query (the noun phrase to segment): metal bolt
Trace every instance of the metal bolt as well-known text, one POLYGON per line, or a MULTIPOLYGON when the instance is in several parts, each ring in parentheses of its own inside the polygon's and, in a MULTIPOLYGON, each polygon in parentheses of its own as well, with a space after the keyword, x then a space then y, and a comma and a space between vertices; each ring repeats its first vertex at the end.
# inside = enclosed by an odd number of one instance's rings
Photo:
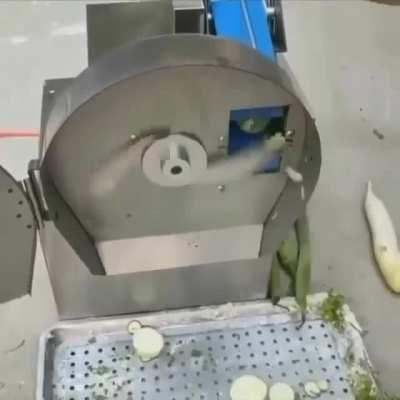
POLYGON ((55 92, 54 88, 53 90, 52 88, 50 91, 49 89, 49 94, 54 94, 55 92))
POLYGON ((135 134, 131 134, 130 137, 130 138, 133 142, 137 137, 137 135, 135 134))
POLYGON ((268 16, 272 16, 275 15, 276 11, 275 7, 267 7, 267 14, 268 16))
POLYGON ((217 187, 220 192, 224 192, 225 188, 225 185, 220 184, 220 185, 217 186, 217 187))
POLYGON ((220 136, 219 139, 220 142, 223 142, 225 140, 224 136, 220 136))

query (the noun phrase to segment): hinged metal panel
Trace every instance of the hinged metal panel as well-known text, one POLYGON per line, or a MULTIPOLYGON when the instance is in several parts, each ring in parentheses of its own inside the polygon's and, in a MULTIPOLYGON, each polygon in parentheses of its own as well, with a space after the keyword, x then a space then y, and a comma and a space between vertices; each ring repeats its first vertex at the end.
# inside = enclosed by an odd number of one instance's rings
POLYGON ((9 173, 0 166, 0 255, 1 259, 0 264, 0 303, 14 299, 30 293, 31 287, 36 241, 36 223, 29 200, 24 191, 21 184, 16 181, 9 173))

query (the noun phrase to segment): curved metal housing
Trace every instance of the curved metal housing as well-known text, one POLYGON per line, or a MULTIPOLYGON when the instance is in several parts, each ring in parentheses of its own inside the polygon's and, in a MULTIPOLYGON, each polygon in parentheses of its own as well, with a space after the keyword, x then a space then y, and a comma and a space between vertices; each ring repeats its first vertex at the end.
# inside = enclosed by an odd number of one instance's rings
POLYGON ((45 221, 41 234, 57 303, 62 317, 94 316, 265 298, 270 257, 304 207, 316 184, 320 166, 320 145, 314 122, 295 94, 284 71, 252 49, 232 41, 201 35, 174 35, 147 39, 119 48, 90 66, 56 97, 44 123, 44 134, 41 168, 44 195, 49 209, 50 221, 45 221), (288 180, 286 174, 257 174, 245 180, 222 184, 224 191, 213 185, 191 185, 179 188, 164 188, 148 182, 141 169, 142 152, 158 137, 171 133, 188 132, 202 143, 210 160, 227 156, 229 113, 233 110, 256 107, 286 107, 285 129, 294 132, 291 145, 282 154, 281 172, 289 165, 303 174, 303 186, 288 180), (107 276, 95 246, 101 242, 137 238, 218 230, 259 224, 263 229, 258 257, 155 271, 145 271, 120 275, 107 276), (95 192, 92 184, 98 170, 113 157, 127 151, 132 153, 132 171, 110 192, 95 192))

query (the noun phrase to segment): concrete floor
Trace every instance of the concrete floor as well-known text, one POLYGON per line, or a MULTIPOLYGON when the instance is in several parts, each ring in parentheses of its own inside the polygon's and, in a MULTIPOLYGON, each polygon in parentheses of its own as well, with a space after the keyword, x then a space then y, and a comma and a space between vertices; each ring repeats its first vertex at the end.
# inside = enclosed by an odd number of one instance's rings
MULTIPOLYGON (((285 0, 284 11, 289 51, 280 60, 302 91, 304 100, 315 118, 322 138, 323 160, 320 182, 309 206, 313 238, 314 267, 313 290, 334 288, 346 295, 353 309, 369 333, 365 338, 372 360, 386 388, 400 393, 400 347, 397 339, 400 334, 400 297, 391 294, 381 280, 370 253, 369 237, 362 210, 362 204, 366 180, 373 179, 377 193, 383 197, 400 232, 400 179, 396 173, 400 167, 400 53, 398 42, 400 35, 400 8, 381 5, 359 0, 301 1, 285 0), (383 141, 372 133, 375 129, 384 135, 383 141)), ((84 1, 0 1, 0 8, 0 90, 0 129, 39 129, 41 88, 43 79, 74 76, 86 66, 85 19, 84 1)), ((58 319, 42 254, 40 247, 37 254, 32 295, 0 306, 0 399, 30 400, 34 396, 37 341, 39 333, 58 319), (18 350, 10 351, 21 344, 18 350)), ((27 162, 37 154, 37 139, 0 139, 0 163, 18 178, 25 176, 27 162)))

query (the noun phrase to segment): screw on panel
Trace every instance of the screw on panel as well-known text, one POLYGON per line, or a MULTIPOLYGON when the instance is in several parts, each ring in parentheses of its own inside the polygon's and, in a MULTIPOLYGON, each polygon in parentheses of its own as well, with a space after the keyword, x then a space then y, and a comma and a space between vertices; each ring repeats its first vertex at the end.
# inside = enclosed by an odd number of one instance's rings
POLYGON ((267 7, 267 15, 270 16, 274 16, 276 12, 276 11, 275 7, 267 7))
POLYGON ((224 192, 225 190, 225 185, 220 184, 220 185, 217 186, 217 188, 220 192, 224 192))

